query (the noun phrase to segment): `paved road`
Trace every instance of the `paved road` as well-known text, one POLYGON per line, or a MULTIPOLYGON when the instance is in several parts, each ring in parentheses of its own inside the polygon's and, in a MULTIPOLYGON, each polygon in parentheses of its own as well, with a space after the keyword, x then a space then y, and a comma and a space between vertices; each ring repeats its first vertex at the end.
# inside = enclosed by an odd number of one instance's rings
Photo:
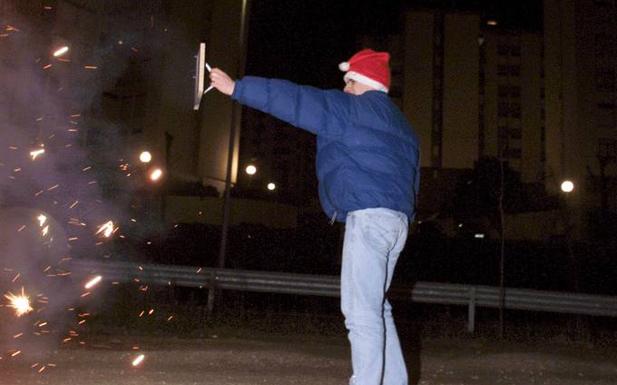
MULTIPOLYGON (((185 340, 173 338, 107 337, 93 338, 87 345, 68 347, 35 357, 25 352, 15 357, 4 354, 0 364, 0 384, 13 385, 146 385, 247 385, 261 384, 284 385, 345 385, 350 371, 346 341, 340 338, 270 337, 261 335, 249 338, 220 337, 197 340, 185 340), (140 352, 146 355, 141 367, 133 368, 131 362, 140 352), (132 350, 138 344, 140 351, 132 350)), ((462 384, 485 385, 506 384, 617 385, 617 349, 596 349, 580 346, 546 345, 519 345, 501 346, 496 342, 469 340, 444 341, 423 341, 418 354, 411 354, 410 366, 421 377, 413 384, 426 385, 447 385, 462 384)))

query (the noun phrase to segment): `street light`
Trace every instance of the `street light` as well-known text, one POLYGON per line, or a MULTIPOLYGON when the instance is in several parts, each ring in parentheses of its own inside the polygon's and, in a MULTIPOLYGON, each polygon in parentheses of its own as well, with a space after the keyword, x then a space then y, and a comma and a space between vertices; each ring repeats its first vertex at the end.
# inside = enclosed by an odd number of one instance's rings
POLYGON ((160 180, 162 178, 163 174, 163 173, 162 169, 157 167, 157 168, 152 169, 149 174, 149 178, 152 182, 156 182, 160 180))
POLYGON ((246 174, 251 175, 251 176, 256 174, 257 170, 257 169, 254 165, 250 164, 245 169, 246 174))
POLYGON ((271 182, 267 184, 267 189, 270 191, 274 191, 276 188, 276 184, 272 182, 271 182))
POLYGON ((139 160, 143 163, 149 163, 152 159, 152 154, 148 151, 142 151, 139 156, 139 160))
POLYGON ((573 182, 569 180, 565 180, 561 183, 560 187, 562 192, 567 193, 569 193, 573 191, 575 186, 573 182))

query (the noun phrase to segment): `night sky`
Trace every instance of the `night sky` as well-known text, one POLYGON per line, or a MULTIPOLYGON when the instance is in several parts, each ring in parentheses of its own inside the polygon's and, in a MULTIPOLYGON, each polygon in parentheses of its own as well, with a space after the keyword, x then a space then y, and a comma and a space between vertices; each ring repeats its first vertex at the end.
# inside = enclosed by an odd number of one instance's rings
POLYGON ((328 88, 343 86, 337 65, 359 49, 358 40, 360 36, 369 35, 381 37, 396 33, 402 24, 401 17, 405 8, 422 7, 477 11, 486 19, 495 17, 502 27, 522 28, 530 30, 541 30, 542 18, 542 0, 509 0, 496 2, 488 0, 418 0, 414 1, 392 0, 340 0, 335 2, 320 0, 268 0, 270 1, 251 1, 247 59, 247 74, 288 79, 296 82, 328 88))

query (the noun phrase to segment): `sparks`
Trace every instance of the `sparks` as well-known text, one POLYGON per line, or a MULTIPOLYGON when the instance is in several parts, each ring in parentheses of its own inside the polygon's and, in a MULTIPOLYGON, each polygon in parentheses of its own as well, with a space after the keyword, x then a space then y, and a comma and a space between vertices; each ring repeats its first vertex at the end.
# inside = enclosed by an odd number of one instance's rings
POLYGON ((90 289, 96 285, 102 280, 102 276, 98 275, 88 281, 84 286, 85 289, 90 289))
POLYGON ((47 219, 47 217, 43 214, 39 214, 41 215, 37 216, 37 220, 39 221, 39 226, 42 227, 46 223, 47 219))
POLYGON ((30 156, 32 157, 32 160, 35 160, 38 156, 43 154, 45 153, 45 149, 43 148, 39 148, 41 149, 34 150, 30 152, 30 156))
POLYGON ((57 50, 53 52, 53 56, 55 57, 59 57, 65 54, 69 51, 69 47, 68 46, 64 46, 57 49, 57 50))
POLYGON ((114 224, 111 220, 100 226, 98 232, 97 230, 96 235, 103 233, 103 237, 109 238, 117 228, 114 228, 114 224))
POLYGON ((144 360, 145 359, 145 355, 143 354, 139 354, 132 362, 132 366, 135 367, 139 366, 144 360))
POLYGON ((49 225, 47 226, 45 226, 41 231, 42 236, 45 237, 48 233, 49 229, 49 225))
POLYGON ((19 317, 32 311, 34 309, 30 305, 30 301, 28 296, 24 294, 24 289, 22 286, 21 295, 16 295, 10 292, 9 292, 3 296, 11 302, 7 306, 15 309, 15 314, 19 317))

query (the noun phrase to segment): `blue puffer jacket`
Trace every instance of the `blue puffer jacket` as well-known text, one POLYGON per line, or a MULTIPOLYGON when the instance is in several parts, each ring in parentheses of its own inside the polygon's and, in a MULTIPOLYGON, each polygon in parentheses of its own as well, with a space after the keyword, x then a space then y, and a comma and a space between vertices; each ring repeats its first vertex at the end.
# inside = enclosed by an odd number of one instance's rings
POLYGON ((415 201, 419 186, 419 152, 417 136, 401 112, 384 92, 370 90, 359 96, 351 95, 338 90, 323 90, 307 86, 301 86, 285 80, 250 77, 245 77, 236 82, 232 98, 242 104, 255 108, 317 135, 317 175, 319 183, 319 196, 322 207, 328 217, 344 222, 349 211, 370 208, 387 208, 403 212, 412 220, 415 213, 415 201))

